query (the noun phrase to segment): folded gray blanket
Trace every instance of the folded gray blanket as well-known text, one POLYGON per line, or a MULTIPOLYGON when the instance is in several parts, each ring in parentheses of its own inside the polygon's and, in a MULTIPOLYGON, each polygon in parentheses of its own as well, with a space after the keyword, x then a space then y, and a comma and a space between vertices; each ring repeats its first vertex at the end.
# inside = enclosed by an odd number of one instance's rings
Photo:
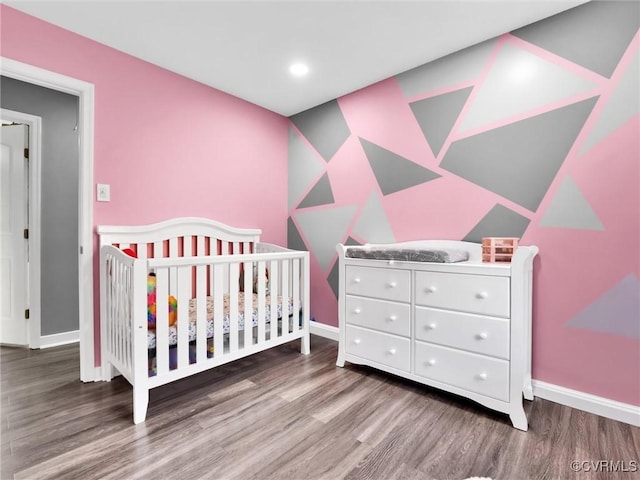
POLYGON ((345 253, 345 257, 352 258, 405 261, 443 263, 454 263, 468 260, 469 256, 468 252, 464 250, 448 249, 431 250, 411 249, 373 248, 368 249, 354 248, 348 248, 345 253))

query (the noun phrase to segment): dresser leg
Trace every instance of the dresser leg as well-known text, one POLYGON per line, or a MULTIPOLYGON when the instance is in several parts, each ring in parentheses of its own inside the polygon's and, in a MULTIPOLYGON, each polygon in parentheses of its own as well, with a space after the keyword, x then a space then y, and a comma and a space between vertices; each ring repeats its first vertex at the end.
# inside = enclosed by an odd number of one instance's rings
POLYGON ((528 425, 527 418, 522 405, 512 405, 511 413, 509 415, 511 421, 514 427, 520 430, 524 431, 528 431, 528 425))
POLYGON ((344 367, 345 363, 344 354, 341 350, 340 346, 339 344, 338 351, 338 355, 336 363, 336 366, 340 367, 344 367))

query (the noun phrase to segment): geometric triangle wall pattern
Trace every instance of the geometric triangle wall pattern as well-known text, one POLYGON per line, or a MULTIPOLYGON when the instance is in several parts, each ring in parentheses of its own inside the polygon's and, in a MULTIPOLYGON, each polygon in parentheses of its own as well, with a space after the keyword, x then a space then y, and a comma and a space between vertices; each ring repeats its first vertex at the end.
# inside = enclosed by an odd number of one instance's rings
POLYGON ((633 59, 627 67, 611 96, 600 113, 595 124, 590 132, 581 149, 582 154, 625 123, 634 116, 638 114, 640 110, 640 51, 635 54, 633 59))
POLYGON ((535 211, 571 148, 596 102, 597 96, 589 99, 453 142, 447 151, 440 165, 444 169, 510 200, 530 210, 535 211))
POLYGON ((350 135, 350 130, 345 120, 337 100, 332 100, 323 104, 289 117, 298 129, 324 159, 328 162, 342 145, 350 135))
POLYGON ((545 227, 552 227, 593 230, 604 230, 604 226, 580 191, 575 183, 570 177, 566 177, 551 201, 551 202, 540 222, 540 226, 545 227))
POLYGON ((440 175, 417 164, 397 154, 364 139, 360 137, 360 141, 383 195, 387 195, 396 192, 415 186, 440 177, 440 175))
POLYGON ((363 208, 351 232, 369 243, 391 243, 396 240, 378 194, 374 190, 363 208))
POLYGON ((481 243, 483 237, 512 237, 521 238, 526 230, 530 222, 529 219, 497 203, 463 239, 465 241, 477 243, 481 243))
POLYGON ((437 157, 444 143, 459 115, 473 87, 467 88, 428 98, 410 103, 412 111, 435 157, 437 157))
POLYGON ((585 308, 572 319, 565 324, 567 326, 621 336, 636 340, 640 339, 640 283, 635 273, 631 273, 597 299, 596 301, 585 308))
POLYGON ((307 195, 298 206, 297 208, 303 208, 334 203, 334 198, 329 179, 328 174, 325 173, 307 195))
POLYGON ((481 84, 458 130, 465 131, 528 112, 593 89, 595 85, 593 82, 575 74, 570 70, 509 43, 504 43, 500 48, 490 70, 481 84))
POLYGON ((305 192, 311 183, 323 169, 321 162, 292 128, 288 128, 288 209, 291 210, 295 205, 300 196, 305 192))
POLYGON ((497 37, 481 43, 470 46, 454 53, 417 67, 395 76, 404 96, 411 97, 437 90, 472 81, 480 76, 497 42, 497 37))
POLYGON ((358 206, 347 206, 345 207, 333 208, 311 211, 302 211, 295 214, 297 222, 304 235, 310 251, 315 257, 324 272, 326 271, 336 253, 336 245, 343 240, 350 224, 357 210, 358 206))
POLYGON ((511 32, 515 36, 540 47, 606 77, 610 77, 627 47, 636 33, 640 22, 640 4, 636 1, 592 1, 577 8, 568 10, 541 21, 511 32))
POLYGON ((293 250, 306 251, 307 248, 292 218, 289 216, 287 224, 287 247, 293 250))

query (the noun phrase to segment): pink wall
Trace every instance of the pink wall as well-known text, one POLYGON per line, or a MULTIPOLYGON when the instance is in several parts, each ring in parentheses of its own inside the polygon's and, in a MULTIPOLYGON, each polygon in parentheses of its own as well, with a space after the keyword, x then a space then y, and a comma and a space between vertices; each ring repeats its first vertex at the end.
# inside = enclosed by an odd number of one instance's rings
MULTIPOLYGON (((93 204, 93 224, 144 224, 179 216, 204 216, 235 226, 262 228, 264 241, 279 244, 286 243, 287 119, 242 100, 145 62, 0 4, 2 27, 2 56, 91 83, 95 85, 94 182, 111 184, 111 202, 93 204)), ((94 275, 95 326, 98 331, 97 260, 94 275)))
POLYGON ((533 378, 543 382, 634 405, 640 405, 640 232, 638 76, 639 41, 637 6, 629 2, 590 2, 556 19, 532 24, 531 42, 526 32, 507 33, 484 46, 477 46, 372 85, 290 118, 294 139, 308 150, 308 155, 291 155, 290 164, 319 158, 315 179, 299 178, 306 183, 289 214, 296 230, 289 238, 301 239, 311 252, 311 313, 319 323, 338 326, 336 242, 384 243, 425 238, 466 239, 479 226, 487 225, 484 236, 518 236, 525 245, 538 245, 540 252, 534 263, 533 334, 533 378), (542 194, 538 206, 519 203, 499 188, 510 182, 520 190, 542 194), (309 207, 304 200, 326 174, 332 193, 309 207), (415 184, 405 164, 430 170, 441 177, 415 184), (585 30, 597 37, 618 39, 597 51, 585 44, 585 30), (425 131, 434 134, 452 111, 451 124, 436 149, 425 131), (456 172, 446 162, 465 141, 476 147, 465 150, 456 172), (513 164, 533 167, 525 178, 501 173, 513 164), (342 139, 329 159, 320 157, 328 139, 342 139), (504 183, 482 182, 473 170, 489 171, 504 183), (376 157, 364 148, 368 143, 390 151, 389 157, 376 157), (406 184, 395 192, 384 192, 384 179, 406 184), (580 102, 591 102, 592 108, 585 113, 568 115, 580 102), (510 214, 484 223, 497 205, 510 214), (471 93, 458 104, 449 103, 451 97, 466 89, 471 93), (611 72, 597 73, 601 57, 609 60, 611 72), (421 116, 413 113, 425 100, 431 109, 421 116), (528 165, 520 160, 534 151, 536 161, 528 165), (562 113, 563 122, 548 123, 562 113), (394 168, 377 168, 383 160, 394 168), (323 246, 316 238, 330 238, 323 246), (555 170, 545 170, 553 160, 555 170), (357 228, 362 221, 368 228, 357 228))

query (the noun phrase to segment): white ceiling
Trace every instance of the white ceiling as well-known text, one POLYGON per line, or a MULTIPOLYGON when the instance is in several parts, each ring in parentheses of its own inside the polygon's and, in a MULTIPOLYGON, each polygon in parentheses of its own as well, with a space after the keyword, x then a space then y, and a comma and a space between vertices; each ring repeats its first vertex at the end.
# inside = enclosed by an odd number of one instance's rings
POLYGON ((196 1, 112 0, 55 1, 3 1, 5 4, 99 42, 284 115, 289 116, 453 52, 584 3, 589 0, 425 0, 419 1, 359 0, 233 1, 205 0, 196 1), (294 61, 306 61, 312 71, 304 78, 292 78, 287 67, 294 61))

